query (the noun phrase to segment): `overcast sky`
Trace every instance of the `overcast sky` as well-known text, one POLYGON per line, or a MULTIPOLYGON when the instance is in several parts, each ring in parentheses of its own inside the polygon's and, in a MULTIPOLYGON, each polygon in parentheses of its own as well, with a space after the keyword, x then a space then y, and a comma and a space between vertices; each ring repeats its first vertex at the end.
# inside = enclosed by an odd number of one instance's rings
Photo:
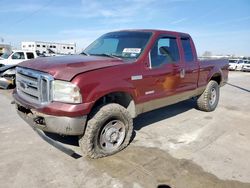
POLYGON ((160 29, 180 31, 190 33, 196 44, 197 50, 200 55, 205 51, 210 51, 214 54, 230 54, 250 56, 250 0, 227 0, 223 1, 213 0, 116 0, 38 0, 0 0, 0 38, 3 38, 5 43, 10 43, 19 49, 21 45, 21 41, 43 41, 66 42, 75 42, 79 51, 85 47, 96 38, 105 33, 114 30, 139 28, 154 29, 160 29))

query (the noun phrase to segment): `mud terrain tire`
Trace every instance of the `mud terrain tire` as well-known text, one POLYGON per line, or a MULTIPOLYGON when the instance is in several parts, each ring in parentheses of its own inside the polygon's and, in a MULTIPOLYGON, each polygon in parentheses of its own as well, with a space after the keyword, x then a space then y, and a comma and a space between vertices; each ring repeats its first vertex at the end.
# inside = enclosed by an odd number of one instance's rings
POLYGON ((79 144, 83 153, 91 158, 99 158, 111 155, 116 153, 120 151, 126 147, 129 143, 132 135, 133 127, 133 121, 128 111, 124 107, 116 103, 112 103, 98 108, 94 114, 88 122, 86 127, 85 134, 79 140, 79 144))
POLYGON ((208 84, 204 92, 198 97, 197 102, 198 109, 204 111, 209 112, 214 111, 218 104, 219 98, 219 86, 217 82, 212 80, 208 83, 208 84))

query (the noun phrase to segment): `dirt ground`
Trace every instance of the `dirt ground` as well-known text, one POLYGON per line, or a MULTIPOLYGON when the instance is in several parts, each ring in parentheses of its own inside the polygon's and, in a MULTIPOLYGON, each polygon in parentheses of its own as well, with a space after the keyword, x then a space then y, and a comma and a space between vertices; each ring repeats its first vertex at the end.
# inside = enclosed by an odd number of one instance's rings
MULTIPOLYGON (((138 188, 142 187, 181 188, 206 188, 211 187, 222 188, 237 188, 250 187, 250 92, 250 73, 236 72, 230 72, 228 84, 221 88, 220 104, 214 112, 207 113, 196 110, 194 100, 189 100, 141 115, 134 120, 135 132, 132 143, 123 151, 113 156, 96 160, 92 160, 85 157, 76 156, 72 157, 54 147, 43 140, 24 122, 16 114, 14 105, 11 104, 11 90, 0 90, 0 183, 1 187, 116 187, 131 187, 138 188)), ((76 145, 76 138, 64 138, 70 142, 72 148, 79 153, 79 149, 76 145)))

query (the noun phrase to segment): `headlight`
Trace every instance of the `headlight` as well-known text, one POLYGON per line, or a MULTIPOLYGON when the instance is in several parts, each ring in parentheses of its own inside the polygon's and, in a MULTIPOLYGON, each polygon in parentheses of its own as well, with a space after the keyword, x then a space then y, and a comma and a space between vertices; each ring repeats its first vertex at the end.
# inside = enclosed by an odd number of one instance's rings
POLYGON ((68 103, 81 103, 82 101, 82 97, 80 93, 80 89, 75 85, 70 82, 62 81, 58 80, 54 80, 52 83, 52 100, 55 101, 63 102, 68 103))

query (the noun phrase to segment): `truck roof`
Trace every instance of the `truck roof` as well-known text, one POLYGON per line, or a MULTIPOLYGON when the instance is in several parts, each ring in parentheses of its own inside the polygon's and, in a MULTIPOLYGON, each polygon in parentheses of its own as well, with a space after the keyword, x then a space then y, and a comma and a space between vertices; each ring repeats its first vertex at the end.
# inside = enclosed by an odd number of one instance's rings
POLYGON ((31 50, 12 50, 12 52, 30 52, 35 53, 37 51, 31 50))
MULTIPOLYGON (((187 36, 189 37, 191 36, 187 33, 172 31, 167 30, 153 29, 127 29, 123 30, 113 31, 114 32, 151 32, 157 34, 168 34, 172 35, 171 34, 183 36, 187 36)), ((111 31, 110 33, 112 33, 111 31)))

